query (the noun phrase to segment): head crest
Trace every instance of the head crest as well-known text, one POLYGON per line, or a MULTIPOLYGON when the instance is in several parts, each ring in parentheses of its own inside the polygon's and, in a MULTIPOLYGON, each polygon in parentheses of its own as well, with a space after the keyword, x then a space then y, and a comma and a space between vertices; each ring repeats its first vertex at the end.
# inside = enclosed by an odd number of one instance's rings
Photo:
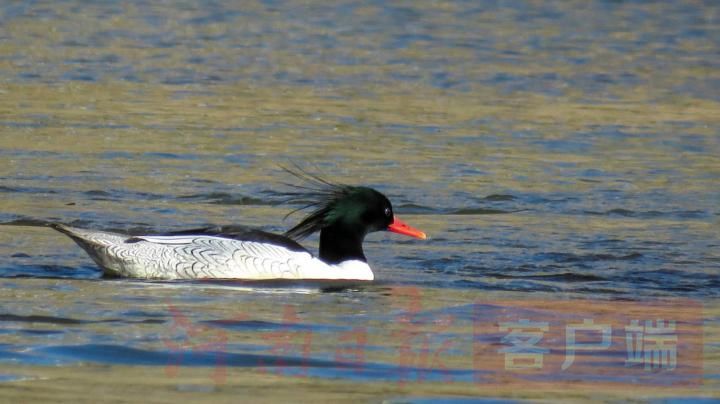
POLYGON ((321 230, 331 222, 334 215, 334 209, 338 203, 352 194, 359 188, 349 185, 332 183, 314 174, 309 173, 296 165, 293 170, 282 166, 284 170, 302 181, 303 185, 291 184, 285 184, 297 190, 284 193, 287 198, 284 202, 303 205, 287 214, 286 218, 294 213, 312 208, 312 212, 292 228, 285 232, 285 236, 297 240, 301 239, 321 230))

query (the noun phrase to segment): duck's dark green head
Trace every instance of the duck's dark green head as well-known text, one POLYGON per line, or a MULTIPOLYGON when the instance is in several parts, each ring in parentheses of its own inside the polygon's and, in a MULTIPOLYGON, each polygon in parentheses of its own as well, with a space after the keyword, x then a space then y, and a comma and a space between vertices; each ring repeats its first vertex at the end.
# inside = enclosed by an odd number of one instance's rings
POLYGON ((332 228, 339 232, 360 236, 361 240, 369 232, 386 230, 422 239, 426 238, 424 233, 407 225, 395 217, 391 203, 383 194, 369 187, 332 184, 313 176, 315 188, 304 188, 303 192, 293 194, 298 202, 304 197, 305 207, 316 209, 295 226, 284 234, 289 237, 295 239, 300 239, 318 231, 328 228, 332 228))

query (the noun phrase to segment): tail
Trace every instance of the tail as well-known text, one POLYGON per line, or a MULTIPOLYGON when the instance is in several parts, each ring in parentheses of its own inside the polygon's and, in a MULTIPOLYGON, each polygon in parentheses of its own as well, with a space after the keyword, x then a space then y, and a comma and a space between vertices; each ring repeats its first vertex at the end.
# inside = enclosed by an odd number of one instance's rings
POLYGON ((81 247, 86 248, 80 242, 86 242, 87 238, 82 236, 82 230, 77 228, 70 227, 70 226, 59 223, 47 223, 46 226, 51 228, 59 232, 68 236, 78 243, 81 247))
POLYGON ((40 219, 24 218, 20 218, 6 222, 0 223, 0 225, 7 226, 11 226, 34 227, 51 227, 58 223, 40 219))
POLYGON ((48 221, 40 219, 24 218, 18 219, 2 223, 0 225, 7 226, 32 227, 48 227, 56 230, 68 236, 80 244, 78 241, 82 241, 86 239, 82 235, 83 231, 82 229, 76 228, 57 222, 48 221))
POLYGON ((116 276, 118 272, 116 261, 113 255, 108 253, 111 246, 121 244, 127 240, 129 236, 122 234, 110 232, 83 229, 56 222, 34 219, 21 218, 10 222, 0 223, 0 225, 34 227, 48 227, 68 236, 79 246, 102 268, 106 275, 116 276))

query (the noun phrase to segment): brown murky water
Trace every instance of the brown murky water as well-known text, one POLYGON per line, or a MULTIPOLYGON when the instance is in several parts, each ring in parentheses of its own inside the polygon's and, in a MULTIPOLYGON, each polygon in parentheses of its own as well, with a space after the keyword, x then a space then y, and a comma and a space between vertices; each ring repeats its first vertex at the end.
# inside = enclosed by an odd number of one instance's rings
MULTIPOLYGON (((280 232, 297 220, 276 198, 290 179, 277 165, 294 162, 337 181, 375 186, 390 196, 399 215, 431 236, 425 243, 376 233, 366 240, 366 252, 379 280, 373 284, 325 290, 314 284, 257 286, 225 282, 151 282, 104 279, 83 252, 62 236, 43 228, 3 226, 0 241, 0 396, 3 400, 228 401, 248 397, 287 401, 388 400, 419 402, 432 397, 526 399, 607 400, 717 397, 720 369, 718 340, 720 131, 719 6, 713 2, 424 2, 391 5, 380 2, 184 2, 167 4, 139 1, 117 3, 68 1, 0 4, 0 222, 41 219, 123 230, 172 230, 207 224, 242 223, 280 232), (631 360, 626 341, 632 320, 662 319, 678 327, 661 335, 677 337, 676 364, 646 371, 631 360), (568 354, 565 327, 585 321, 612 328, 610 340, 602 340, 603 327, 591 329, 570 368, 561 369, 568 354), (542 329, 527 329, 511 338, 498 324, 523 320, 549 324, 540 341, 523 346, 542 329), (524 369, 508 369, 507 352, 530 355, 524 369), (541 357, 544 366, 527 368, 541 357)), ((316 237, 303 242, 314 250, 316 237)))

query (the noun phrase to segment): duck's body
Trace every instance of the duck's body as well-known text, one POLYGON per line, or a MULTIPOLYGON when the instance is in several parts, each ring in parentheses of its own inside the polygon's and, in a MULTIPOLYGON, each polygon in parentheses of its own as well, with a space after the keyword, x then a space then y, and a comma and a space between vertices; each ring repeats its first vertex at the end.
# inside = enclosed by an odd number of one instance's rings
POLYGON ((153 279, 211 279, 215 278, 253 280, 284 279, 321 279, 374 280, 374 275, 368 264, 363 260, 350 259, 334 264, 329 264, 314 256, 299 244, 288 238, 282 240, 281 236, 250 229, 238 232, 241 227, 201 229, 168 235, 132 236, 118 233, 83 229, 53 224, 54 228, 70 237, 89 254, 107 276, 153 279))
POLYGON ((373 280, 374 276, 363 253, 362 242, 369 232, 385 230, 424 239, 425 234, 405 224, 394 216, 390 202, 384 195, 371 188, 332 184, 313 176, 315 188, 303 188, 305 192, 292 194, 296 201, 301 201, 317 209, 282 236, 242 226, 212 227, 158 235, 133 236, 119 233, 83 229, 57 224, 50 226, 70 237, 89 254, 107 275, 151 279, 197 279, 216 278, 252 280, 286 279, 373 280), (295 240, 320 231, 319 256, 315 257, 295 240))
POLYGON ((157 279, 211 279, 216 278, 254 280, 277 279, 347 279, 369 281, 375 279, 369 265, 363 261, 351 259, 335 264, 327 264, 290 239, 285 245, 227 234, 200 231, 186 234, 151 236, 130 236, 118 233, 82 229, 54 224, 55 229, 71 237, 102 268, 106 275, 134 278, 157 279))

